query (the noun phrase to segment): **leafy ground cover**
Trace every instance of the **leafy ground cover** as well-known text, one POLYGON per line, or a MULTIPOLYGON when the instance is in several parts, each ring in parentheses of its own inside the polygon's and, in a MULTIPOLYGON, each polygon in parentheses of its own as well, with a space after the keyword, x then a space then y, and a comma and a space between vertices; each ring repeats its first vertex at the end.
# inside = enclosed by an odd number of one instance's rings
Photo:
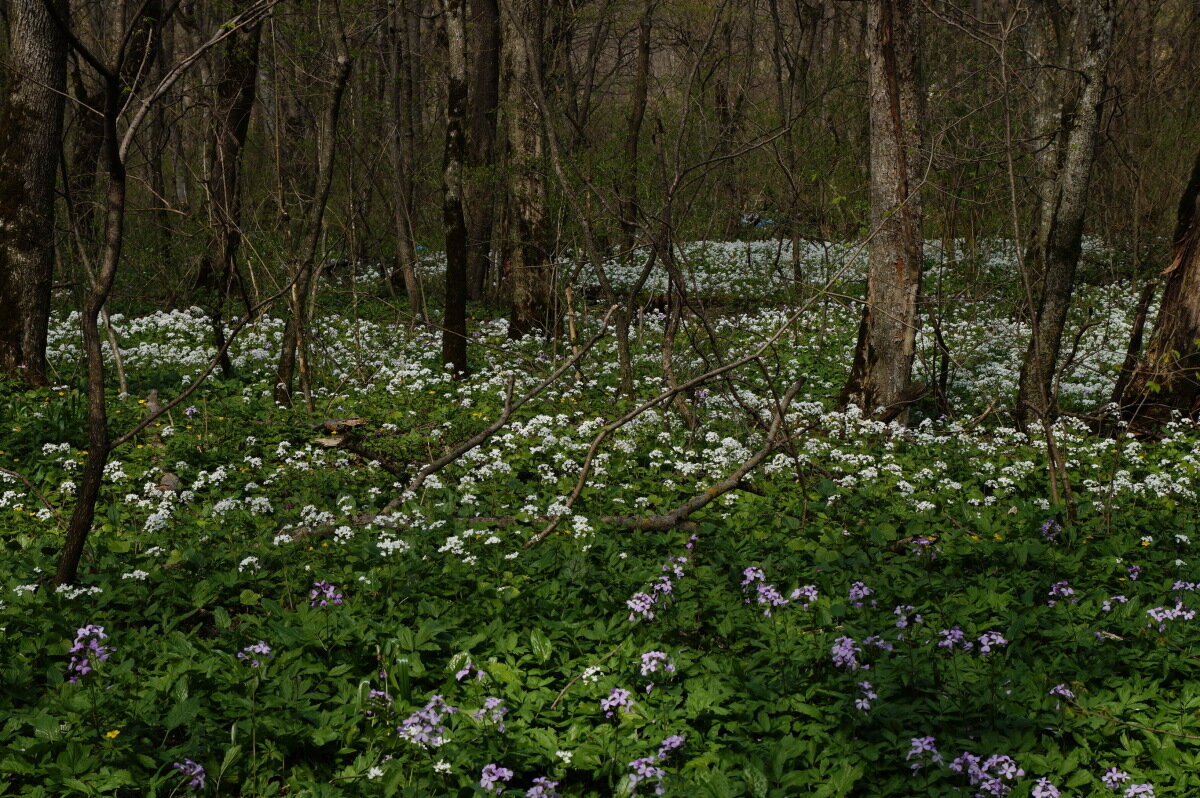
MULTIPOLYGON (((321 376, 316 417, 272 405, 270 383, 281 320, 259 322, 234 347, 235 377, 204 384, 193 403, 114 456, 80 586, 55 592, 40 584, 62 545, 57 515, 15 478, 0 477, 0 795, 468 795, 955 796, 1189 796, 1200 790, 1200 687, 1196 679, 1197 429, 1177 422, 1157 440, 1098 436, 1070 415, 1056 426, 1077 505, 1074 522, 1048 500, 1045 449, 985 409, 1013 394, 1022 326, 965 293, 939 311, 949 351, 949 408, 922 407, 907 430, 832 410, 851 348, 856 315, 834 299, 811 302, 758 364, 690 394, 693 429, 672 408, 648 410, 601 445, 577 502, 568 502, 597 431, 636 403, 619 397, 611 335, 483 445, 409 491, 416 470, 496 420, 506 400, 537 385, 571 350, 536 340, 508 341, 503 320, 474 321, 473 375, 456 381, 438 367, 438 335, 389 322, 379 306, 338 301, 313 331, 321 376), (761 446, 779 391, 808 378, 783 420, 790 441, 681 528, 633 531, 613 519, 667 512, 725 478, 761 446), (321 418, 366 418, 359 438, 377 459, 319 445, 321 418), (529 545, 554 515, 565 516, 554 535, 529 545)), ((70 314, 57 317, 51 343, 62 386, 49 391, 0 388, 0 465, 22 472, 60 512, 69 507, 83 453, 76 328, 70 314)), ((121 431, 142 417, 151 388, 169 396, 212 357, 207 319, 197 309, 115 319, 130 380, 129 396, 113 395, 112 426, 121 431)), ((1062 391, 1068 408, 1102 406, 1122 354, 1135 290, 1084 286, 1062 391)), ((798 309, 731 307, 711 320, 714 336, 682 334, 676 349, 680 379, 755 350, 798 309)), ((748 262, 770 276, 778 242, 709 246, 689 264, 698 290, 734 285, 748 262)), ((662 318, 647 312, 633 329, 638 402, 660 391, 662 318)), ((924 332, 918 370, 936 371, 940 349, 924 332)), ((578 318, 581 341, 598 331, 593 307, 578 318)), ((783 290, 763 276, 761 294, 783 290)))

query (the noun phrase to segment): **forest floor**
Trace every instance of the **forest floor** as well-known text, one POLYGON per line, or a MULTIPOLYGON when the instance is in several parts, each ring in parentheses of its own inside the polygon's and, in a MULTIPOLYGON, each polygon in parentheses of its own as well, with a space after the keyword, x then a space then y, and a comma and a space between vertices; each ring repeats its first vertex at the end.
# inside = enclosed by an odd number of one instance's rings
MULTIPOLYGON (((834 409, 849 364, 858 311, 819 285, 856 278, 843 250, 814 246, 801 261, 812 282, 796 293, 790 257, 774 243, 695 245, 686 261, 709 326, 686 322, 673 347, 679 383, 762 348, 759 359, 684 394, 686 407, 663 401, 603 436, 609 424, 662 392, 662 316, 648 310, 631 326, 635 397, 619 397, 616 345, 595 304, 573 306, 577 348, 596 342, 574 365, 571 341, 508 340, 504 319, 473 319, 470 376, 458 381, 441 369, 438 331, 408 326, 373 286, 332 277, 312 332, 315 413, 275 406, 270 396, 282 319, 256 322, 233 345, 234 376, 206 381, 187 403, 112 457, 78 587, 48 588, 85 451, 78 326, 72 314, 55 315, 50 352, 60 385, 49 391, 0 386, 0 465, 25 475, 43 495, 0 473, 0 795, 394 795, 997 796, 1180 796, 1200 794, 1200 633, 1195 616, 1200 430, 1177 422, 1155 437, 1093 433, 1124 352, 1138 286, 1087 278, 1077 297, 1059 388, 1067 412, 1053 429, 1067 462, 1071 504, 1052 504, 1044 442, 1005 425, 1028 330, 1013 310, 1013 266, 1001 249, 966 262, 932 253, 915 377, 934 387, 902 428, 834 409), (422 468, 495 423, 513 401, 546 384, 483 443, 415 484, 422 468), (708 494, 712 501, 664 531, 632 528, 708 494), (731 487, 721 484, 761 451, 761 462, 731 487), (780 416, 781 396, 794 384, 798 393, 780 416)), ((144 417, 152 388, 166 401, 213 358, 208 318, 197 309, 114 316, 130 390, 111 394, 111 428, 120 433, 144 417)))

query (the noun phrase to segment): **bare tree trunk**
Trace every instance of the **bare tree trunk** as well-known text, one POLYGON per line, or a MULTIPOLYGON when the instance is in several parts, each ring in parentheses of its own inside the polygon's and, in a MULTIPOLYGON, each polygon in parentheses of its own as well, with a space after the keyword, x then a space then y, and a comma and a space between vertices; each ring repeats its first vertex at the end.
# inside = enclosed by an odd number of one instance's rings
MULTIPOLYGON (((208 186, 213 240, 213 246, 203 262, 200 280, 216 290, 211 316, 216 346, 219 352, 224 346, 223 313, 231 291, 236 284, 248 309, 251 303, 237 268, 236 259, 242 236, 241 223, 241 177, 242 157, 256 95, 261 24, 241 30, 227 39, 216 72, 216 100, 213 112, 213 130, 209 145, 211 170, 208 186)), ((221 362, 222 371, 227 378, 234 372, 227 351, 221 362)))
MULTIPOLYGON (((54 255, 54 194, 59 163, 66 79, 66 39, 54 21, 45 0, 13 0, 8 8, 9 60, 8 92, 0 116, 0 309, 0 374, 20 378, 38 386, 46 383, 46 353, 54 255)), ((57 13, 66 16, 66 4, 55 2, 57 13)))
POLYGON ((468 98, 468 146, 466 154, 467 176, 465 183, 467 224, 469 232, 467 256, 467 290, 469 299, 476 301, 484 299, 490 266, 495 210, 497 113, 499 102, 500 21, 497 0, 472 0, 470 24, 472 60, 468 98))
POLYGON ((868 7, 869 110, 871 131, 870 176, 870 215, 873 238, 870 245, 867 295, 852 371, 843 393, 847 403, 858 405, 868 415, 882 408, 887 416, 904 421, 915 391, 911 379, 917 324, 917 302, 922 270, 923 218, 919 192, 923 163, 923 97, 919 72, 917 20, 913 0, 872 0, 868 7))
POLYGON ((1161 422, 1169 421, 1173 410, 1195 419, 1200 413, 1200 156, 1198 156, 1179 205, 1174 238, 1175 247, 1174 258, 1166 270, 1167 280, 1151 340, 1131 379, 1124 403, 1127 416, 1161 422))
POLYGON ((555 265, 549 248, 545 206, 546 194, 543 178, 543 134, 536 106, 528 89, 532 71, 541 69, 540 44, 542 40, 543 12, 541 3, 534 0, 506 0, 502 5, 505 126, 509 148, 509 198, 505 236, 505 250, 511 275, 512 299, 509 334, 515 338, 537 329, 549 334, 554 330, 555 311, 553 300, 555 265))
POLYGON ((353 65, 340 26, 335 35, 336 51, 332 91, 329 97, 317 153, 318 169, 314 194, 305 219, 306 241, 294 265, 296 278, 290 292, 289 311, 284 330, 274 389, 274 398, 277 403, 291 405, 295 372, 299 364, 306 405, 311 406, 310 368, 308 363, 305 331, 308 311, 312 304, 311 292, 315 291, 314 270, 332 183, 337 131, 342 102, 353 65))
POLYGON ((467 229, 463 211, 463 166, 465 154, 465 136, 464 121, 466 114, 467 92, 466 48, 463 18, 463 0, 442 0, 444 30, 449 65, 443 169, 443 220, 446 256, 445 303, 442 333, 442 362, 457 374, 465 374, 467 370, 467 341, 466 318, 467 284, 467 229))
POLYGON ((1033 298, 1032 333, 1021 371, 1015 414, 1019 425, 1024 426, 1033 419, 1050 420, 1056 413, 1056 400, 1053 394, 1053 379, 1074 285, 1075 274, 1080 254, 1088 191, 1100 128, 1100 112, 1105 93, 1108 60, 1111 52, 1116 11, 1114 0, 1096 0, 1081 7, 1085 41, 1079 70, 1084 82, 1074 109, 1072 126, 1060 142, 1058 173, 1042 202, 1036 241, 1028 251, 1025 261, 1032 274, 1044 274, 1040 292, 1033 298))
POLYGON ((620 225, 622 236, 622 249, 631 251, 639 223, 639 200, 638 191, 639 169, 639 147, 648 94, 650 63, 650 38, 654 8, 658 0, 646 0, 639 22, 636 70, 633 90, 629 103, 628 123, 624 145, 625 172, 618 190, 620 201, 620 225))
POLYGON ((417 272, 417 257, 414 224, 416 167, 415 162, 416 138, 414 127, 413 62, 416 55, 409 51, 408 25, 405 18, 408 13, 397 0, 390 0, 388 12, 389 24, 389 75, 391 107, 395 130, 390 138, 393 182, 393 217, 396 242, 396 262, 392 274, 392 284, 398 287, 402 283, 408 299, 410 311, 418 318, 423 318, 425 305, 422 287, 417 272))

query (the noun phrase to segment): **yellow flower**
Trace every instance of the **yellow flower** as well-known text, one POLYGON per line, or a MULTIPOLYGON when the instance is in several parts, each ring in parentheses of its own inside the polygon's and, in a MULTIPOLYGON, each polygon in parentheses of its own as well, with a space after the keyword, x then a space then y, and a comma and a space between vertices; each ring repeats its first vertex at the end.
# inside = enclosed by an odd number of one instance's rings
POLYGON ((996 541, 1000 541, 1003 539, 1001 534, 999 533, 995 533, 993 537, 996 541))
POLYGON ((108 731, 105 735, 106 738, 111 739, 115 739, 120 733, 120 729, 113 729, 115 730, 108 731))

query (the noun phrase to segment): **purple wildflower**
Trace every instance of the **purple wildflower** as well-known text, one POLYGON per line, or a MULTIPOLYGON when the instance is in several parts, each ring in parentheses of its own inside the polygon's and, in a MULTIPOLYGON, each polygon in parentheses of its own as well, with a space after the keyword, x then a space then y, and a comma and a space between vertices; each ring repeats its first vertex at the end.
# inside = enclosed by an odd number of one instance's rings
POLYGON ((397 729, 399 736, 423 748, 442 746, 446 741, 445 719, 457 712, 458 708, 446 703, 441 695, 433 695, 425 707, 412 713, 397 729))
POLYGON ((818 598, 818 590, 815 585, 810 584, 795 588, 790 595, 790 600, 795 601, 803 599, 803 604, 802 609, 808 610, 812 604, 816 602, 818 598))
POLYGON ((1130 785, 1124 792, 1124 798, 1155 798, 1155 794, 1153 786, 1148 783, 1130 785))
POLYGON ((863 681, 858 684, 860 691, 860 697, 855 699, 855 708, 866 713, 871 707, 871 701, 877 699, 878 695, 874 692, 873 687, 869 681, 863 681))
POLYGON ((502 699, 497 697, 489 697, 485 699, 484 704, 479 710, 472 715, 473 718, 494 724, 498 732, 503 733, 507 730, 504 721, 504 717, 508 713, 508 709, 503 706, 502 699))
POLYGON ((547 777, 538 777, 533 780, 533 786, 526 793, 526 798, 559 798, 559 793, 555 791, 559 782, 551 780, 547 777))
POLYGON ((906 761, 918 759, 910 765, 913 772, 920 770, 926 763, 926 759, 931 763, 942 763, 943 759, 937 748, 935 737, 931 736, 911 738, 910 748, 905 757, 906 761))
POLYGON ((1113 603, 1128 603, 1128 598, 1123 595, 1115 595, 1104 601, 1102 605, 1102 610, 1106 612, 1111 611, 1113 603))
POLYGON ((1111 767, 1106 770, 1102 776, 1102 781, 1107 788, 1114 790, 1119 789, 1122 784, 1130 779, 1129 774, 1115 767, 1111 767))
POLYGON ((1053 519, 1049 519, 1042 524, 1041 529, 1041 533, 1044 539, 1049 542, 1056 542, 1058 534, 1062 531, 1062 527, 1060 523, 1053 519))
POLYGON ((1066 683, 1060 683, 1050 689, 1049 694, 1050 695, 1060 696, 1069 699, 1075 699, 1075 693, 1067 687, 1066 683))
POLYGON ((786 606, 789 602, 777 589, 774 585, 772 585, 760 582, 757 586, 757 603, 761 605, 767 605, 762 614, 767 617, 771 617, 772 613, 772 607, 786 606))
POLYGON ((957 646, 962 648, 965 651, 970 651, 975 645, 971 642, 966 640, 964 633, 958 624, 948 629, 940 630, 939 635, 943 638, 937 644, 938 647, 946 648, 952 650, 957 646))
MULTIPOLYGON (((1057 599, 1070 597, 1074 595, 1075 591, 1065 579, 1052 585, 1047 595, 1051 598, 1047 602, 1047 606, 1055 606, 1057 599)), ((1073 599, 1072 603, 1078 600, 1073 599)))
POLYGON ((198 408, 194 405, 189 405, 184 411, 185 415, 190 418, 194 416, 198 413, 198 408))
POLYGON ((1175 607, 1171 608, 1157 607, 1147 610, 1147 614, 1151 617, 1152 621, 1158 624, 1158 630, 1161 632, 1165 631, 1167 622, 1181 618, 1185 620, 1192 620, 1197 613, 1193 610, 1188 610, 1180 601, 1176 601, 1175 607))
POLYGON ((237 654, 237 658, 245 660, 250 659, 249 663, 252 668, 256 668, 260 667, 261 663, 258 657, 269 658, 271 655, 271 647, 264 641, 261 640, 256 643, 246 647, 242 651, 237 654))
POLYGON ((658 759, 662 761, 666 760, 671 751, 677 750, 685 744, 686 738, 682 735, 671 735, 664 739, 660 744, 658 755, 658 759))
POLYGON ((93 671, 93 664, 98 661, 102 662, 108 659, 112 651, 109 647, 102 645, 100 641, 109 639, 102 626, 90 624, 78 629, 72 646, 69 650, 71 657, 68 666, 68 683, 78 683, 82 677, 93 671))
POLYGON ((993 647, 1000 647, 1008 645, 1008 641, 997 632, 989 631, 980 636, 978 640, 980 657, 985 657, 992 652, 993 647))
POLYGON ((605 711, 606 717, 613 717, 615 710, 619 708, 624 708, 627 712, 632 711, 632 701, 630 691, 622 688, 612 688, 608 697, 601 699, 600 704, 601 709, 605 711))
POLYGON ((855 581, 851 586, 849 592, 849 600, 854 608, 863 608, 863 600, 874 592, 871 588, 861 581, 855 581))
POLYGON ((1128 567, 1127 572, 1129 580, 1137 581, 1142 571, 1142 567, 1136 564, 1128 567))
POLYGON ((506 768, 500 767, 493 763, 485 766, 482 771, 480 781, 480 787, 487 791, 493 791, 497 794, 501 794, 504 790, 504 783, 513 777, 513 771, 506 768))
POLYGON ((188 758, 184 758, 182 762, 174 762, 173 767, 180 772, 181 775, 190 779, 187 784, 188 787, 194 789, 203 789, 205 786, 205 778, 206 774, 203 766, 188 758))
POLYGON ((859 669, 860 665, 856 657, 862 653, 861 648, 857 647, 853 638, 842 636, 837 639, 831 650, 833 662, 836 667, 843 667, 853 671, 859 669))
POLYGON ((674 664, 670 661, 669 657, 665 652, 657 651, 650 651, 641 655, 641 675, 646 676, 658 671, 661 665, 663 671, 667 673, 674 673, 676 669, 674 664))
POLYGON ((655 794, 662 795, 665 791, 662 785, 662 781, 665 776, 665 770, 657 765, 654 757, 646 757, 629 762, 629 766, 632 772, 629 777, 628 788, 631 795, 635 794, 637 786, 643 782, 652 780, 656 780, 655 794))
POLYGON ((915 625, 923 622, 923 617, 919 614, 915 614, 915 607, 911 605, 899 605, 892 611, 897 617, 895 627, 902 629, 906 628, 911 624, 915 625), (911 619, 908 617, 912 615, 911 619))
POLYGON ((743 579, 740 585, 744 588, 755 582, 765 580, 765 575, 762 569, 757 566, 751 566, 743 569, 743 579))
POLYGON ((1046 778, 1039 778, 1032 790, 1031 794, 1032 798, 1060 798, 1060 791, 1046 778))
POLYGON ((317 607, 326 608, 329 604, 338 605, 342 605, 344 597, 333 584, 323 580, 314 583, 310 592, 310 607, 317 607))
POLYGON ((654 598, 645 592, 639 592, 626 602, 631 611, 628 619, 631 623, 640 617, 646 620, 653 620, 655 616, 653 610, 655 603, 654 598))

